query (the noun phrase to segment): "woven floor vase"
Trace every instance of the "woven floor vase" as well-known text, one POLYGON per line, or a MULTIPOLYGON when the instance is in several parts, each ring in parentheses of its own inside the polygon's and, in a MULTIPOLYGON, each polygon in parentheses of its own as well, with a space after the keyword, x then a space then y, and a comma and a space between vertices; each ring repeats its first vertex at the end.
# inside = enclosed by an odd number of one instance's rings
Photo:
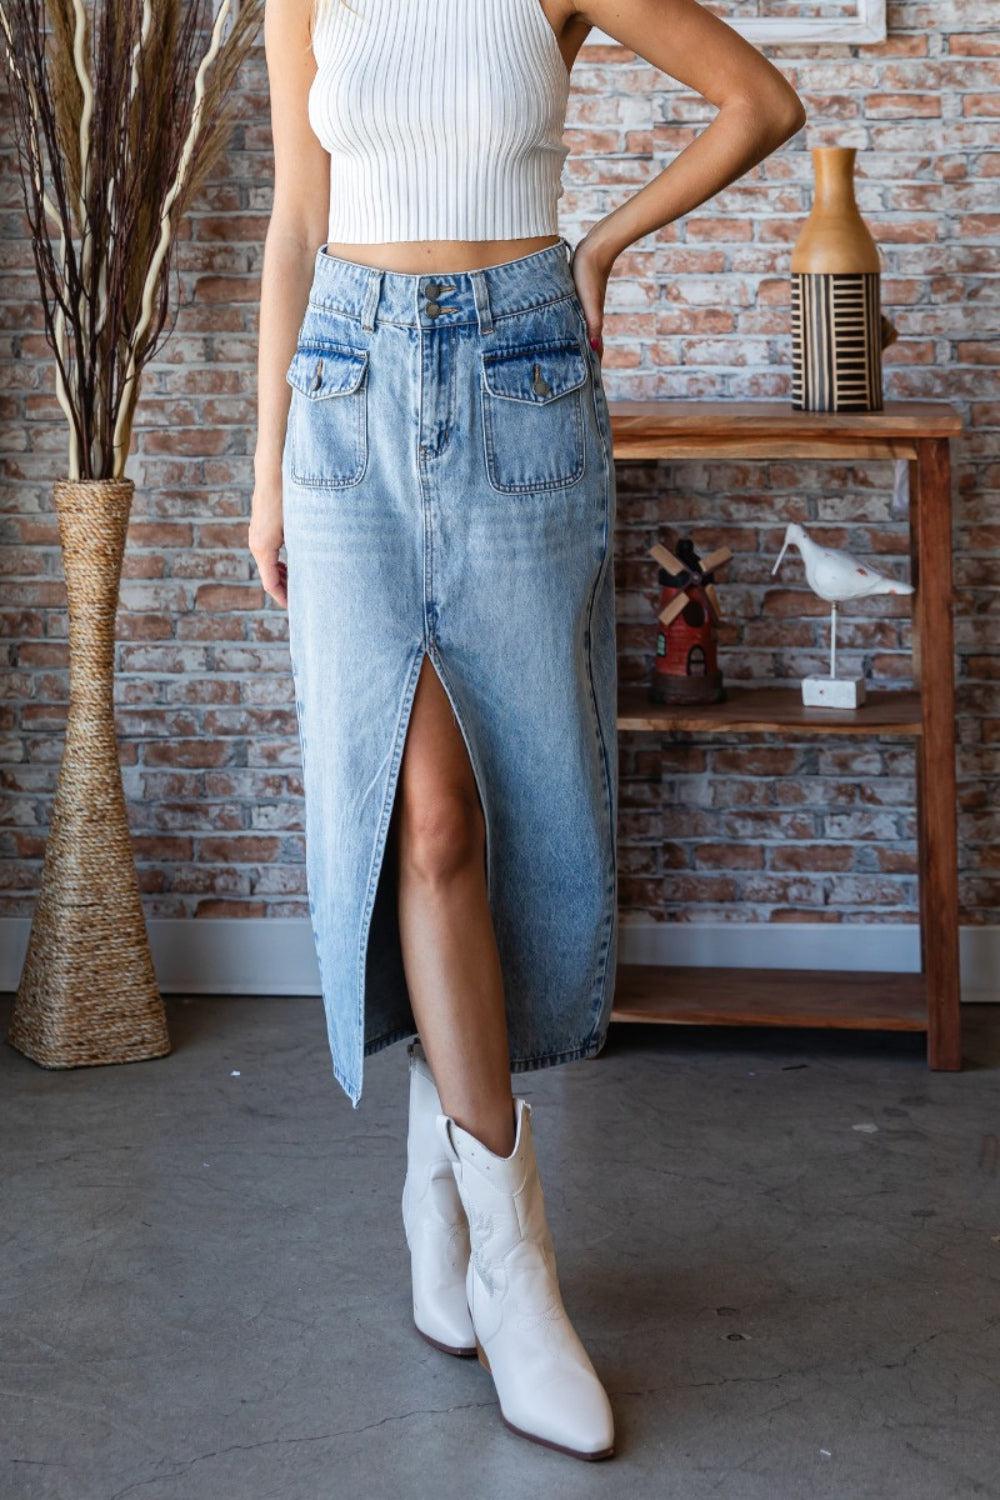
POLYGON ((63 1068, 128 1062, 162 1056, 171 1050, 163 1004, 157 985, 143 913, 126 810, 114 723, 113 691, 115 619, 125 538, 134 488, 132 480, 58 481, 54 488, 68 598, 69 656, 69 703, 65 739, 40 887, 7 1042, 43 1067, 63 1068))

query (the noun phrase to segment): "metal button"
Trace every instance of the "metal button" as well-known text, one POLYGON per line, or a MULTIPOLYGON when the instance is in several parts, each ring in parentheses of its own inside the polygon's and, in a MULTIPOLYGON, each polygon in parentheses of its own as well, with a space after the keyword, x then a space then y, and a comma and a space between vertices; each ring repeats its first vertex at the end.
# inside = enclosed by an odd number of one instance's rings
POLYGON ((432 280, 425 283, 425 292, 428 299, 432 302, 438 301, 442 287, 436 280, 432 280))
POLYGON ((533 369, 533 377, 532 388, 537 395, 542 396, 551 393, 551 386, 542 374, 538 363, 535 363, 533 369))
POLYGON ((435 301, 430 301, 426 303, 426 311, 428 315, 433 318, 437 316, 441 310, 440 305, 435 301))

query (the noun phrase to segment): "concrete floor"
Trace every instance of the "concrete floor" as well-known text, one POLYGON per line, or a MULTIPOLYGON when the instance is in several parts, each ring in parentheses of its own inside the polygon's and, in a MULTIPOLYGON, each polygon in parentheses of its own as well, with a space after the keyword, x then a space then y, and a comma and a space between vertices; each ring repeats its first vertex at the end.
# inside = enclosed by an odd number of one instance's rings
POLYGON ((620 1456, 592 1467, 526 1443, 503 1429, 487 1372, 429 1349, 412 1331, 398 1201, 403 1165, 405 1050, 400 1044, 369 1061, 363 1105, 354 1113, 330 1075, 318 1000, 197 999, 169 1003, 174 1055, 156 1062, 55 1074, 0 1046, 3 1274, 0 1493, 5 1500, 464 1500, 506 1496, 836 1500, 1000 1496, 997 1427, 1000 1307, 1000 1007, 966 1008, 966 1070, 950 1075, 927 1072, 920 1038, 756 1031, 616 1029, 603 1057, 521 1077, 535 1108, 536 1134, 566 1302, 616 1405, 620 1456))

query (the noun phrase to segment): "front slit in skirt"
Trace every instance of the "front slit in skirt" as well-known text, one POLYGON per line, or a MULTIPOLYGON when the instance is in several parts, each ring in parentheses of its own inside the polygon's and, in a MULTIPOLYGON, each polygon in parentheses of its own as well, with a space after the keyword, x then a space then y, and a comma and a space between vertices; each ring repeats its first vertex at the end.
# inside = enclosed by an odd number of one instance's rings
POLYGON ((468 750, 485 818, 488 895, 502 964, 512 1073, 593 1056, 605 1042, 613 994, 617 938, 617 770, 615 608, 612 557, 615 491, 608 404, 570 268, 570 246, 562 240, 538 252, 477 271, 432 275, 387 272, 318 251, 308 304, 286 378, 293 387, 282 463, 290 647, 304 786, 306 881, 334 1074, 355 1105, 361 1100, 364 1057, 416 1031, 402 964, 394 868, 388 838, 410 711, 425 654, 441 678, 468 750))

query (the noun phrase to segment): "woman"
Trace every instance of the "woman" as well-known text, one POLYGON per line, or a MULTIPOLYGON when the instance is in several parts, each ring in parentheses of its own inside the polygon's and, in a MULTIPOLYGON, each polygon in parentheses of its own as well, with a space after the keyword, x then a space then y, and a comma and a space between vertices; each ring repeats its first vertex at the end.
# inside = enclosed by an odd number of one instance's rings
POLYGON ((265 248, 260 324, 259 423, 249 543, 265 589, 287 612, 304 776, 307 883, 335 1076, 357 1106, 365 1056, 413 1034, 403 1224, 410 1249, 415 1326, 438 1349, 479 1357, 493 1375, 504 1421, 519 1434, 584 1459, 610 1456, 614 1441, 610 1402, 562 1305, 524 1099, 513 1097, 510 1074, 595 1055, 606 1037, 616 959, 616 758, 613 570, 614 472, 600 360, 604 293, 617 256, 743 174, 803 124, 802 105, 780 74, 749 45, 691 0, 267 0, 265 28, 275 152, 275 195, 265 248), (569 74, 577 51, 596 25, 719 107, 714 120, 663 172, 569 247, 556 228, 569 74))

